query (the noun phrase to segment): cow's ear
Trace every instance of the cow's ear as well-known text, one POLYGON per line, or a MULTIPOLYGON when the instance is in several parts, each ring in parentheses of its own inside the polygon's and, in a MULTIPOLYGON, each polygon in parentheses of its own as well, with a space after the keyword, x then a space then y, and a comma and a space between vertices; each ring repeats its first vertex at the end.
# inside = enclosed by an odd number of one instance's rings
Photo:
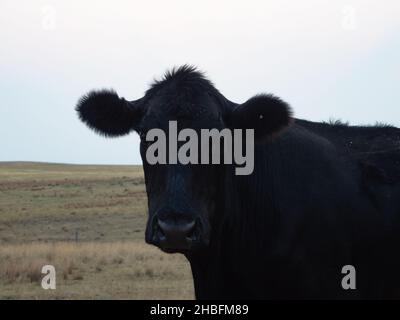
POLYGON ((90 128, 102 135, 109 137, 115 137, 125 135, 135 129, 141 120, 142 114, 139 100, 133 101, 128 101, 123 98, 120 98, 114 90, 100 90, 98 91, 92 91, 81 97, 76 106, 76 110, 80 119, 90 128))
POLYGON ((292 114, 290 106, 285 102, 279 98, 269 94, 259 94, 249 99, 249 100, 242 104, 235 106, 228 116, 227 123, 231 129, 254 129, 255 139, 259 141, 268 138, 270 138, 278 134, 284 129, 290 125, 292 121, 292 114))

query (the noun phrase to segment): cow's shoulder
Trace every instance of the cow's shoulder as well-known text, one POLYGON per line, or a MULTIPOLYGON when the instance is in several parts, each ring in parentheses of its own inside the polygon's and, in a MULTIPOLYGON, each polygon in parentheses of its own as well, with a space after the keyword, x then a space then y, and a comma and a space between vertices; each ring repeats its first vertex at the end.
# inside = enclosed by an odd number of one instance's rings
POLYGON ((323 137, 331 142, 335 147, 341 156, 358 163, 361 168, 363 174, 366 179, 379 181, 385 183, 393 183, 400 182, 400 129, 392 126, 383 125, 367 126, 352 126, 338 122, 330 123, 320 123, 303 120, 296 120, 297 125, 315 134, 323 137))

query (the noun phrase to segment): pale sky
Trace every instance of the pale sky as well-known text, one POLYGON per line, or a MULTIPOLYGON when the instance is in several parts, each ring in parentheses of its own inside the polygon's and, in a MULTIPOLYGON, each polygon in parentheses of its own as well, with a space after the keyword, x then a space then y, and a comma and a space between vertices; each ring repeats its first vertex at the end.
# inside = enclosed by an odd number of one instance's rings
POLYGON ((132 1, 75 1, 0 0, 0 161, 40 161, 74 163, 141 164, 138 136, 133 133, 125 138, 105 139, 86 128, 76 117, 74 106, 81 95, 93 88, 115 88, 119 95, 131 100, 140 98, 154 78, 159 78, 169 68, 186 63, 198 66, 228 99, 240 103, 257 93, 266 92, 278 95, 292 106, 296 117, 317 121, 333 118, 348 121, 352 124, 372 124, 378 121, 400 126, 400 2, 396 0, 348 0, 256 1, 214 0, 190 1, 186 0, 132 1))

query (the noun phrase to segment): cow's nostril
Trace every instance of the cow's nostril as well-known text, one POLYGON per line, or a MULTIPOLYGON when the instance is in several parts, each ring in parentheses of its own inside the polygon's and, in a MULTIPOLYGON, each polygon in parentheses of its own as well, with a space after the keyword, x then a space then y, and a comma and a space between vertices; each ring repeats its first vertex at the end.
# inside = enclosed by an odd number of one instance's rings
POLYGON ((158 225, 160 229, 164 235, 173 234, 181 234, 186 236, 191 234, 193 232, 195 224, 195 221, 193 221, 185 223, 175 223, 167 222, 162 220, 158 220, 158 225))
POLYGON ((160 245, 165 248, 178 249, 186 249, 190 248, 191 244, 195 239, 194 233, 195 227, 195 221, 186 222, 166 221, 158 219, 157 224, 158 222, 159 235, 160 241, 160 245))

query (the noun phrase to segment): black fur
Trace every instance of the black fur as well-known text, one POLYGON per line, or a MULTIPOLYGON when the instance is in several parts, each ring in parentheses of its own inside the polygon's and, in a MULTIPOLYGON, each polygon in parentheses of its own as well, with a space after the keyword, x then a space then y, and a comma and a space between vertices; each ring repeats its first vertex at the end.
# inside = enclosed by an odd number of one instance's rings
POLYGON ((185 64, 185 65, 178 67, 173 68, 165 73, 161 80, 156 80, 151 84, 151 88, 147 92, 147 94, 151 94, 158 91, 166 85, 173 83, 176 85, 182 85, 188 88, 195 86, 203 88, 214 88, 213 83, 205 77, 204 73, 198 70, 193 66, 185 64))
POLYGON ((365 127, 345 125, 341 122, 319 123, 296 119, 293 124, 290 109, 286 103, 270 95, 257 96, 240 105, 228 100, 197 69, 185 65, 166 74, 161 81, 156 81, 140 101, 140 109, 127 107, 114 93, 101 96, 92 93, 78 104, 81 119, 103 134, 114 135, 128 132, 133 128, 142 134, 153 128, 168 129, 168 120, 178 120, 179 126, 197 129, 204 128, 254 128, 260 141, 256 144, 254 170, 252 175, 236 177, 234 165, 151 165, 146 161, 145 154, 148 144, 142 140, 140 151, 142 155, 149 211, 146 242, 157 244, 153 239, 155 217, 171 218, 175 221, 195 219, 198 226, 198 239, 189 250, 183 252, 191 264, 196 297, 200 299, 224 298, 265 299, 333 299, 400 298, 400 254, 400 129, 392 127, 365 127), (348 264, 356 267, 357 290, 343 290, 341 268, 348 264))
POLYGON ((132 103, 127 101, 123 98, 120 98, 114 90, 92 91, 83 96, 78 102, 76 108, 80 119, 92 129, 101 135, 109 137, 114 137, 126 135, 133 130, 138 118, 138 108, 132 103))
POLYGON ((257 140, 261 140, 265 137, 269 137, 278 133, 282 130, 288 127, 292 121, 292 113, 288 104, 279 98, 269 94, 260 94, 251 98, 243 104, 236 107, 230 115, 228 122, 229 127, 243 129, 251 128, 255 130, 255 137, 257 140))
MULTIPOLYGON (((209 80, 205 78, 204 74, 191 65, 184 65, 166 72, 162 80, 155 80, 150 89, 146 91, 145 97, 140 99, 145 107, 141 108, 119 97, 115 91, 109 90, 92 91, 82 97, 77 104, 76 109, 81 120, 98 133, 105 136, 112 137, 125 135, 133 130, 141 131, 141 117, 149 113, 149 101, 153 100, 161 95, 168 99, 168 95, 162 94, 167 91, 178 92, 183 100, 202 96, 206 94, 218 103, 218 110, 214 110, 214 114, 222 117, 227 126, 233 129, 254 129, 256 141, 274 136, 291 124, 292 115, 289 105, 281 99, 270 94, 260 94, 253 97, 241 105, 231 102, 221 95, 209 80)), ((192 117, 199 117, 205 110, 201 103, 191 105, 197 110, 187 109, 189 105, 183 106, 175 103, 174 107, 178 106, 177 113, 186 114, 192 117)))

